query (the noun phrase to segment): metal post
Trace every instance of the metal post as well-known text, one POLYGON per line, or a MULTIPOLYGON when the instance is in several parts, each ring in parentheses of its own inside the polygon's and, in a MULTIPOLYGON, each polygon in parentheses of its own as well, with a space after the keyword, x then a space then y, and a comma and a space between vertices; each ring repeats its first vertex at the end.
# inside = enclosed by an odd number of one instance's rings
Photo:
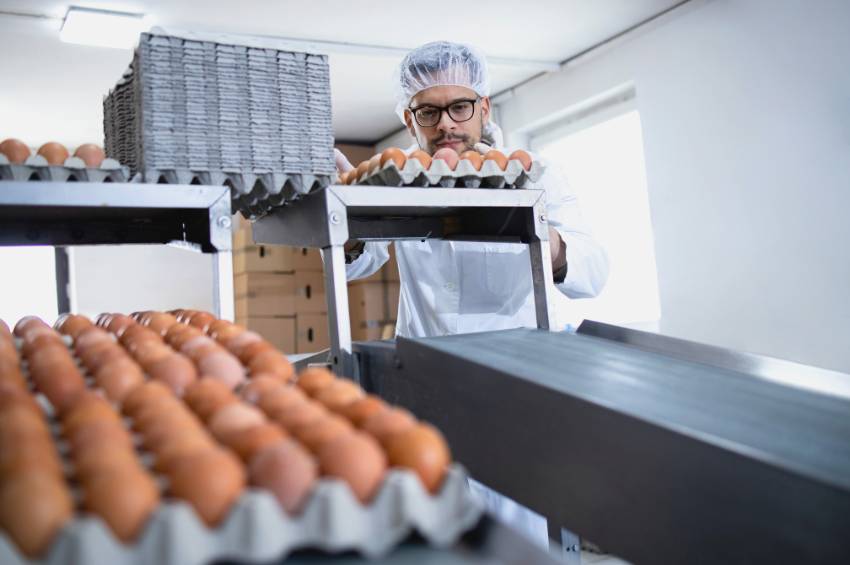
POLYGON ((534 229, 535 237, 529 241, 529 245, 532 279, 537 325, 539 329, 555 330, 554 312, 550 306, 553 302, 551 294, 551 283, 553 275, 549 243, 548 224, 545 213, 545 205, 541 200, 534 208, 534 229))
POLYGON ((226 251, 220 251, 211 254, 212 258, 213 272, 213 292, 214 312, 219 318, 227 320, 233 321, 235 317, 232 252, 228 250, 226 251))
POLYGON ((329 332, 331 349, 330 364, 336 373, 358 380, 353 368, 351 329, 350 320, 344 249, 343 245, 332 245, 321 249, 324 266, 325 280, 325 290, 327 299, 329 332))
POLYGON ((54 246, 55 256, 55 272, 57 299, 57 312, 59 315, 71 312, 70 294, 69 290, 70 278, 69 256, 65 247, 54 246))

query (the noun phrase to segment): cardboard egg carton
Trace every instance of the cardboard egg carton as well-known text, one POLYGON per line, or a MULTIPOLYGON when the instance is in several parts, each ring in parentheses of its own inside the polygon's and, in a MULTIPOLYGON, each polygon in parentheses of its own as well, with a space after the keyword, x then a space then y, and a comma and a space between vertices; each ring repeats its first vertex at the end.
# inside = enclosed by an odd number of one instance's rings
POLYGON ((539 161, 532 161, 530 170, 526 171, 518 160, 510 160, 504 170, 500 169, 495 161, 489 160, 483 162, 480 170, 476 170, 469 160, 460 160, 453 171, 442 159, 435 159, 427 170, 418 159, 409 158, 400 170, 392 159, 388 161, 383 166, 371 172, 366 172, 352 183, 357 184, 396 186, 435 187, 450 188, 456 187, 505 189, 525 188, 538 181, 546 169, 539 161))
MULTIPOLYGON (((42 559, 29 559, 20 553, 12 540, 0 529, 0 564, 16 565, 137 565, 151 563, 166 565, 200 565, 222 560, 268 562, 280 560, 297 549, 315 549, 331 553, 354 551, 368 558, 385 556, 415 531, 429 544, 436 547, 448 547, 479 522, 484 508, 468 487, 468 475, 462 466, 454 462, 449 468, 438 493, 429 493, 413 471, 389 468, 379 489, 367 506, 360 502, 343 480, 321 476, 306 503, 298 515, 289 515, 269 491, 254 487, 247 487, 221 524, 213 528, 206 525, 187 502, 164 496, 137 540, 131 544, 125 544, 115 537, 105 522, 96 515, 79 513, 63 527, 42 559)), ((38 394, 37 399, 50 420, 56 444, 69 476, 71 468, 67 462, 68 446, 59 433, 60 426, 47 399, 38 394)), ((136 438, 140 459, 150 470, 153 464, 150 454, 141 449, 141 441, 136 438)), ((91 387, 93 378, 75 356, 77 364, 91 387)), ((164 492, 168 480, 151 470, 164 492)), ((81 498, 74 483, 69 480, 76 502, 81 498)), ((21 368, 29 381, 27 364, 24 360, 21 368)), ((64 342, 73 350, 71 339, 63 335, 64 342)), ((16 346, 20 352, 22 340, 15 338, 16 346)))
POLYGON ((0 180, 29 181, 33 180, 63 182, 73 181, 90 182, 128 182, 130 178, 129 168, 123 166, 114 159, 104 159, 99 168, 89 168, 81 158, 69 156, 61 166, 50 165, 42 155, 32 155, 22 164, 11 164, 5 155, 0 154, 0 180))

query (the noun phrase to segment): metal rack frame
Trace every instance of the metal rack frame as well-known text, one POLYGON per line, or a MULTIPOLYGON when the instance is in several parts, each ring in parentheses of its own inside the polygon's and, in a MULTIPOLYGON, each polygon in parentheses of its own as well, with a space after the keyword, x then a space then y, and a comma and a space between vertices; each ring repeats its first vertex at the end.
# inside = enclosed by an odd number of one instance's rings
POLYGON ((225 186, 179 185, 161 185, 136 183, 110 183, 29 181, 0 181, 0 246, 39 245, 63 246, 109 244, 167 244, 212 255, 214 310, 219 317, 233 320, 234 312, 230 189, 225 186))
POLYGON ((544 192, 540 190, 508 190, 333 185, 312 193, 291 204, 274 210, 253 223, 253 238, 258 243, 320 248, 324 264, 331 347, 329 362, 336 372, 358 379, 353 361, 344 250, 345 243, 352 239, 367 241, 445 239, 475 241, 500 241, 527 244, 530 251, 530 264, 538 329, 550 329, 555 325, 549 307, 551 287, 545 283, 552 280, 544 192))

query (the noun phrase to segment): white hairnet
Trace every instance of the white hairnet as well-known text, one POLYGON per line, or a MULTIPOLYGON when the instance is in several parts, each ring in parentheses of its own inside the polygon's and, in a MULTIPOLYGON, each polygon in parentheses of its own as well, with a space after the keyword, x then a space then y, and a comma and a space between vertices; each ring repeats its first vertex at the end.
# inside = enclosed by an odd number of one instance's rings
POLYGON ((404 123, 404 112, 409 106, 411 99, 420 92, 433 86, 460 86, 469 88, 482 97, 490 95, 490 78, 485 57, 476 49, 468 45, 443 41, 438 41, 425 44, 413 50, 404 57, 398 69, 398 80, 396 84, 396 113, 404 123))

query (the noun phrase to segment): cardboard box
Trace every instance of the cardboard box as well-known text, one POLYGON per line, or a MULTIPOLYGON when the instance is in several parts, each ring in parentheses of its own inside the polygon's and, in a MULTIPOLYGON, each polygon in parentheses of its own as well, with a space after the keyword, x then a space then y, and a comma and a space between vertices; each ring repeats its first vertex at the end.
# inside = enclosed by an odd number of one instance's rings
POLYGON ((295 271, 314 271, 323 272, 323 265, 320 250, 316 248, 305 248, 297 247, 293 248, 293 266, 295 271))
POLYGON ((284 246, 249 245, 239 248, 233 247, 233 269, 236 274, 248 272, 294 272, 294 268, 292 248, 284 246))
POLYGON ((330 347, 328 324, 328 319, 326 314, 298 314, 296 317, 296 347, 297 353, 310 353, 317 352, 330 347))
POLYGON ((291 273, 274 273, 253 272, 237 274, 234 278, 234 291, 236 302, 236 317, 265 316, 294 316, 296 311, 296 288, 295 275, 291 273))
POLYGON ((384 276, 384 280, 390 282, 399 282, 400 280, 399 272, 395 248, 395 242, 389 246, 389 249, 390 258, 383 268, 384 276))
POLYGON ((397 317, 400 287, 398 283, 373 282, 349 286, 349 310, 352 332, 352 338, 358 340, 379 339, 382 334, 383 327, 388 324, 394 324, 397 317))
POLYGON ((325 313, 327 310, 327 304, 324 283, 324 272, 306 271, 296 270, 295 275, 295 310, 296 314, 318 313, 325 313))
POLYGON ((359 327, 352 326, 352 341, 369 341, 391 339, 395 337, 395 322, 388 323, 377 321, 367 321, 359 327))
POLYGON ((236 321, 249 329, 258 333, 284 353, 289 354, 296 352, 296 320, 294 316, 284 317, 263 317, 257 316, 241 317, 237 316, 236 321))

